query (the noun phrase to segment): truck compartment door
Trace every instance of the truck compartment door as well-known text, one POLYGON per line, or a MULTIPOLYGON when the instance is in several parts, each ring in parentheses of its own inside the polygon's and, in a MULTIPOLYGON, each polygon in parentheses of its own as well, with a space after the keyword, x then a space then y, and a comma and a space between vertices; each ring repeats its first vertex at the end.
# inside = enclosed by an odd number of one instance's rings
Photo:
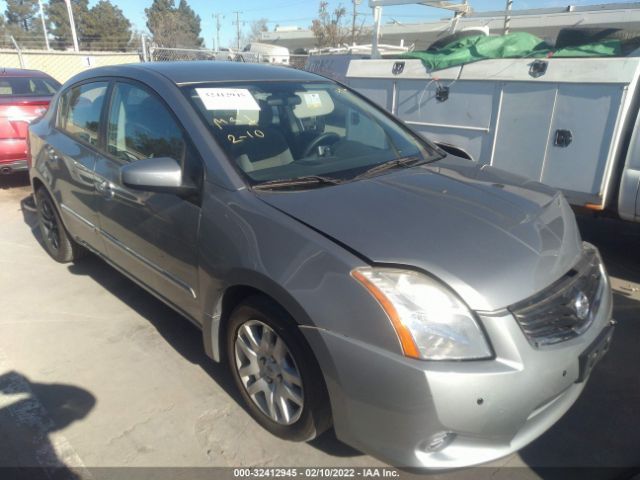
POLYGON ((539 181, 541 177, 546 147, 549 135, 549 127, 551 123, 556 92, 556 84, 524 82, 511 82, 503 84, 502 97, 493 154, 491 164, 496 167, 539 181))
POLYGON ((541 179, 543 183, 566 190, 597 195, 601 194, 607 161, 610 157, 610 149, 624 90, 621 84, 560 84, 551 128, 551 133, 547 146, 547 153, 541 179), (568 144, 565 131, 571 135, 568 144))

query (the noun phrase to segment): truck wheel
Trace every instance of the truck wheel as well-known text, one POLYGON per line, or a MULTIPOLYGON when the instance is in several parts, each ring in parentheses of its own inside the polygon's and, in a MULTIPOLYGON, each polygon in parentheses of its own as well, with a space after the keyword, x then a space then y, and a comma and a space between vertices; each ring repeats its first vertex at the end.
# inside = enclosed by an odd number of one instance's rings
POLYGON ((308 346, 289 315, 279 306, 265 297, 255 296, 246 300, 231 313, 227 330, 227 357, 232 375, 250 413, 256 421, 273 434, 284 439, 296 441, 309 441, 324 432, 331 424, 329 401, 321 372, 308 346))
POLYGON ((35 200, 38 218, 39 227, 44 245, 46 250, 53 259, 61 263, 67 263, 75 260, 81 257, 85 250, 72 239, 63 224, 53 201, 47 191, 43 187, 36 189, 35 196, 35 200))

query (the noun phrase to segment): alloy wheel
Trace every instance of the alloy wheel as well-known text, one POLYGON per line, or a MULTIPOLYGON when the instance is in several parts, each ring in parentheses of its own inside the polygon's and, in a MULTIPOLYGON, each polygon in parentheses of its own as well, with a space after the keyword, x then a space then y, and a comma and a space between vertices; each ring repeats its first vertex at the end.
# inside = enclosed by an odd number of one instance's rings
POLYGON ((282 425, 290 425, 296 422, 301 416, 304 405, 304 396, 302 378, 293 356, 282 338, 269 325, 257 320, 250 320, 240 325, 237 331, 235 341, 235 365, 237 372, 246 391, 249 396, 262 413, 275 422, 282 425))
POLYGON ((53 208, 49 199, 44 196, 40 198, 40 208, 39 210, 42 229, 45 239, 54 250, 58 250, 60 245, 60 233, 58 223, 53 208))

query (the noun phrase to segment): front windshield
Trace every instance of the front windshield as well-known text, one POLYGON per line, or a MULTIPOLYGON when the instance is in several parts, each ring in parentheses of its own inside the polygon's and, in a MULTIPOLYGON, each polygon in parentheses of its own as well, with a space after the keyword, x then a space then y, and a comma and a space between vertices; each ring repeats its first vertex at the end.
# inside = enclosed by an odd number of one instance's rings
POLYGON ((415 158, 416 163, 437 159, 441 155, 427 143, 415 137, 402 127, 345 88, 330 82, 307 83, 299 82, 252 82, 254 83, 210 84, 183 87, 188 97, 201 114, 215 138, 230 158, 246 175, 254 185, 283 179, 290 180, 313 176, 344 180, 351 179, 377 165, 401 159, 415 158))

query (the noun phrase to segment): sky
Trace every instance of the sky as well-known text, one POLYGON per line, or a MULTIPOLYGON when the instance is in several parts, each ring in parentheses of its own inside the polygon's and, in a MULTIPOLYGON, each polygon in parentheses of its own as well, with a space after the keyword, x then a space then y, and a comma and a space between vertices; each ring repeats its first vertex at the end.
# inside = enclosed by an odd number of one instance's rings
MULTIPOLYGON (((208 47, 212 48, 215 35, 215 25, 214 14, 220 14, 220 30, 221 46, 234 45, 236 36, 235 11, 239 11, 240 23, 243 30, 248 31, 252 22, 266 17, 270 31, 277 25, 308 28, 316 16, 320 0, 224 0, 188 0, 189 4, 201 18, 202 35, 208 47)), ((415 23, 451 16, 447 11, 418 5, 404 5, 406 6, 384 7, 383 12, 383 24, 393 19, 401 23, 415 23)), ((146 31, 146 17, 143 10, 152 4, 152 0, 110 0, 118 6, 132 23, 136 30, 146 31)), ((611 3, 631 3, 632 0, 619 0, 615 2, 603 0, 513 0, 513 9, 523 9, 579 5, 611 3)), ((505 8, 506 0, 469 0, 473 10, 480 11, 501 10, 505 8)), ((358 8, 358 22, 372 23, 372 14, 367 0, 362 0, 358 8)), ((352 0, 329 0, 330 10, 342 4, 351 13, 352 0)), ((0 8, 4 10, 5 2, 0 0, 0 8)), ((90 7, 98 1, 90 0, 90 7)))

